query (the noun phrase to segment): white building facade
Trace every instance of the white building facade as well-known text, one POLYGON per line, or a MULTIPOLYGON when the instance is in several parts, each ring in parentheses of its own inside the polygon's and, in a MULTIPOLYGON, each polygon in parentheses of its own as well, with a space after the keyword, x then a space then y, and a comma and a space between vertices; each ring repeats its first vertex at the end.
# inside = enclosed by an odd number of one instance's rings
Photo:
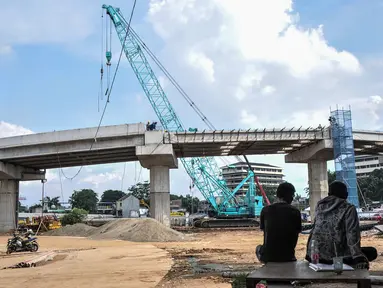
POLYGON ((128 194, 119 199, 116 203, 116 209, 117 217, 128 218, 135 218, 140 216, 140 203, 139 199, 138 199, 132 195, 128 194))
POLYGON ((358 156, 355 156, 355 163, 356 173, 357 177, 367 177, 370 173, 376 169, 382 169, 383 167, 383 156, 379 155, 362 155, 358 156))
MULTIPOLYGON (((260 183, 263 187, 276 187, 284 181, 283 168, 267 164, 259 163, 250 163, 254 170, 255 176, 257 176, 260 183)), ((222 167, 221 168, 223 177, 226 181, 228 187, 232 190, 247 176, 248 170, 248 166, 246 162, 239 162, 222 167)), ((248 189, 248 182, 237 192, 237 195, 241 195, 245 194, 248 189)))

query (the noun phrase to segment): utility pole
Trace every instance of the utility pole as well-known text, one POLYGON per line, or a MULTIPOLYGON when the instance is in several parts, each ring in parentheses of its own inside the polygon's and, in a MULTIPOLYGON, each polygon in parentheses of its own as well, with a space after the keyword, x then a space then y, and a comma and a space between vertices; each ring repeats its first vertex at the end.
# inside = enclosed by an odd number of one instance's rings
POLYGON ((190 181, 189 190, 191 197, 191 214, 195 213, 194 212, 194 205, 193 192, 192 187, 193 183, 191 179, 190 181))

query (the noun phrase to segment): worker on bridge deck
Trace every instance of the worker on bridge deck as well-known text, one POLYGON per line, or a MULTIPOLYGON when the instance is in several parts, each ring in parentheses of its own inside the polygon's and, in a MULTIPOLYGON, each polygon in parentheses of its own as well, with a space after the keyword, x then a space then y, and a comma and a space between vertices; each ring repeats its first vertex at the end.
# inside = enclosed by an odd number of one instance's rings
POLYGON ((311 261, 311 241, 315 239, 317 252, 319 252, 319 262, 325 264, 333 264, 333 257, 343 257, 343 263, 353 266, 360 269, 369 269, 369 263, 377 258, 377 250, 373 247, 361 247, 361 239, 358 214, 355 206, 347 202, 348 193, 346 184, 340 181, 334 181, 329 186, 329 191, 328 196, 318 202, 316 209, 316 213, 313 227, 308 240, 307 247, 306 260, 311 261))
POLYGON ((259 261, 263 263, 272 262, 289 262, 296 261, 295 254, 295 249, 299 234, 302 229, 302 225, 301 214, 299 210, 291 205, 294 197, 295 188, 291 183, 285 182, 279 185, 277 189, 277 202, 263 208, 260 217, 260 229, 264 231, 264 244, 256 247, 256 255, 259 261))
POLYGON ((151 131, 156 130, 156 128, 157 122, 153 122, 151 123, 148 121, 146 125, 146 127, 147 131, 151 131))

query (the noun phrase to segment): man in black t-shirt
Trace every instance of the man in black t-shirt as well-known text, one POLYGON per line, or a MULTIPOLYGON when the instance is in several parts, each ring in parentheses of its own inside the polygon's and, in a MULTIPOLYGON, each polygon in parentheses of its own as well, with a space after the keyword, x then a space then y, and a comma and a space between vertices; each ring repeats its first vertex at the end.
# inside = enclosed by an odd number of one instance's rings
POLYGON ((296 261, 295 254, 295 249, 299 234, 302 228, 301 214, 299 210, 291 205, 294 196, 295 190, 294 186, 291 183, 285 182, 280 184, 277 190, 277 202, 263 208, 260 217, 260 229, 264 231, 264 244, 256 247, 256 255, 259 261, 263 263, 272 262, 287 262, 296 261))

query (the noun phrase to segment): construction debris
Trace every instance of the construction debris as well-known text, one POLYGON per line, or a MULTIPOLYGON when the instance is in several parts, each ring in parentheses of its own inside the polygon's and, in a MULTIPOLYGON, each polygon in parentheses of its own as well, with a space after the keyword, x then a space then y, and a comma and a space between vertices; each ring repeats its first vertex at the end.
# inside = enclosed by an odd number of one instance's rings
POLYGON ((24 268, 35 267, 37 266, 35 265, 37 264, 33 263, 20 262, 20 263, 7 267, 2 268, 3 270, 8 269, 24 268))
POLYGON ((56 254, 57 253, 51 252, 50 252, 43 254, 26 261, 17 263, 17 264, 2 268, 3 270, 5 269, 9 269, 26 268, 35 267, 48 261, 52 261, 54 258, 56 254))
POLYGON ((379 231, 379 233, 377 234, 381 235, 379 234, 383 234, 383 225, 378 225, 374 227, 375 229, 379 231))
POLYGON ((371 237, 377 235, 378 235, 380 234, 379 230, 375 229, 370 229, 372 230, 365 231, 361 231, 361 236, 364 237, 371 237))

